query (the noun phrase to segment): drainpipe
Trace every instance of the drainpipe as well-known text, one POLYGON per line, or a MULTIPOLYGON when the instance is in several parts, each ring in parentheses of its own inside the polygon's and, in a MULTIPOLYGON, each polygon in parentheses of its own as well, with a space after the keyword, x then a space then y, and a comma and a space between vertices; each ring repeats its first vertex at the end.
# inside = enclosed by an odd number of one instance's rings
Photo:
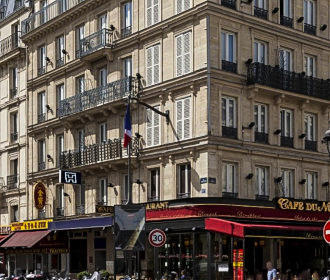
POLYGON ((211 105, 210 107, 211 95, 211 74, 210 55, 210 17, 211 16, 207 15, 206 29, 207 33, 206 32, 207 40, 207 117, 208 131, 208 135, 211 135, 211 115, 210 111, 211 105))

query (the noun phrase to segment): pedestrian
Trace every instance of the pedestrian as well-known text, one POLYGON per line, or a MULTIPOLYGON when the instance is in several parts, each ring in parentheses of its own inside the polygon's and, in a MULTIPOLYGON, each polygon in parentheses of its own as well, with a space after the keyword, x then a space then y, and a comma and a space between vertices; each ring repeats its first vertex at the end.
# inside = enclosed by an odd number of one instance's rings
POLYGON ((277 272, 275 268, 273 268, 273 265, 271 261, 267 261, 266 263, 267 273, 267 280, 276 280, 276 278, 277 272))
POLYGON ((330 280, 330 270, 327 270, 327 276, 322 279, 324 280, 330 280))
POLYGON ((312 280, 320 280, 320 279, 319 275, 317 271, 313 271, 315 272, 312 274, 312 280))
POLYGON ((180 280, 183 280, 187 278, 185 274, 186 274, 184 269, 183 271, 182 269, 181 274, 180 280))

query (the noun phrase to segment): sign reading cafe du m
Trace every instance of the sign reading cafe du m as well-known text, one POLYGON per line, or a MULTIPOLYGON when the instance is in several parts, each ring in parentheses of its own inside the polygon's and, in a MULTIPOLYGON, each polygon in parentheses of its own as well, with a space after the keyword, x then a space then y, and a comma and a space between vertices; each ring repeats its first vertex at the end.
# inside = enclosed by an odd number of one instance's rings
POLYGON ((297 200, 288 198, 277 198, 275 199, 277 207, 283 210, 291 210, 302 211, 321 212, 330 212, 330 202, 312 201, 297 200))

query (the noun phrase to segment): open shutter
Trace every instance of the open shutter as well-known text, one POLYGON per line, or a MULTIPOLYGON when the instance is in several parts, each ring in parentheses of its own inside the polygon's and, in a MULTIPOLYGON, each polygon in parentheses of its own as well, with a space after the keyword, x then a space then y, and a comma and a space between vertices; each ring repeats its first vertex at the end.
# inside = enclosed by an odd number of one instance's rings
POLYGON ((146 58, 147 64, 147 85, 152 85, 153 69, 153 47, 151 47, 147 49, 146 52, 147 60, 146 58))
POLYGON ((159 83, 160 69, 160 64, 159 66, 160 60, 160 46, 159 44, 154 46, 153 63, 153 84, 155 84, 159 83))
POLYGON ((146 114, 146 118, 147 118, 146 122, 146 126, 147 142, 147 146, 151 146, 152 144, 152 112, 153 114, 152 110, 148 109, 147 108, 146 114))
POLYGON ((154 0, 153 16, 153 24, 155 24, 159 22, 159 0, 154 0))
POLYGON ((184 120, 183 129, 184 129, 184 133, 183 138, 185 139, 190 138, 190 97, 184 99, 184 105, 183 111, 184 117, 183 115, 184 120))
MULTIPOLYGON (((160 118, 159 114, 153 112, 153 117, 154 115, 153 121, 154 119, 153 128, 153 144, 155 145, 159 145, 160 139, 160 122, 159 118, 160 118)), ((161 108, 158 106, 154 107, 158 110, 161 108)))
POLYGON ((191 68, 190 64, 191 58, 190 52, 191 40, 191 32, 185 32, 187 33, 183 34, 183 49, 184 55, 183 59, 184 65, 183 70, 184 74, 185 74, 189 73, 191 68))
POLYGON ((182 35, 180 35, 176 37, 176 70, 176 74, 177 76, 181 76, 182 74, 183 62, 183 58, 182 51, 183 53, 182 40, 182 35))
POLYGON ((182 113, 183 105, 183 100, 180 100, 176 101, 176 118, 177 126, 176 124, 177 130, 177 134, 178 140, 181 140, 183 135, 182 125, 183 121, 183 111, 182 113))
POLYGON ((146 0, 146 25, 148 26, 152 25, 152 17, 153 11, 152 11, 153 9, 152 4, 153 0, 146 0))

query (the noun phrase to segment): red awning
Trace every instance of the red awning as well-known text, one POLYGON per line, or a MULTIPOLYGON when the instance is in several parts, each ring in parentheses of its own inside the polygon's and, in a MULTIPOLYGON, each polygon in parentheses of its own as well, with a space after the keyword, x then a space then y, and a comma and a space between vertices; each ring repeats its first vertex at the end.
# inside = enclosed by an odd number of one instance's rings
POLYGON ((29 231, 31 232, 25 231, 27 232, 16 232, 9 236, 5 241, 0 247, 2 248, 17 247, 24 247, 29 248, 33 247, 36 243, 42 239, 50 233, 50 231, 29 231))
POLYGON ((296 231, 306 231, 311 232, 322 231, 322 227, 308 226, 302 226, 280 225, 276 225, 254 224, 244 224, 216 218, 206 218, 205 221, 205 229, 222 233, 230 235, 241 238, 244 238, 245 234, 245 229, 262 229, 275 230, 296 231))

